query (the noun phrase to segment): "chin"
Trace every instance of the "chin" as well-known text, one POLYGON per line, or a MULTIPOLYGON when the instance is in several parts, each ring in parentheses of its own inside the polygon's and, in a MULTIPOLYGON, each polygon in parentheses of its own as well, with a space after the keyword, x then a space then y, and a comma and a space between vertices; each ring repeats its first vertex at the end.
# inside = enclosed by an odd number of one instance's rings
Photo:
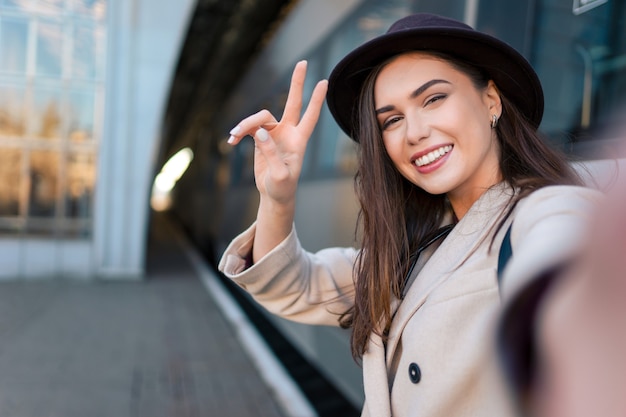
POLYGON ((435 195, 439 195, 446 194, 450 191, 450 188, 444 186, 428 184, 430 185, 426 186, 425 186, 421 184, 416 184, 417 186, 429 194, 435 195))

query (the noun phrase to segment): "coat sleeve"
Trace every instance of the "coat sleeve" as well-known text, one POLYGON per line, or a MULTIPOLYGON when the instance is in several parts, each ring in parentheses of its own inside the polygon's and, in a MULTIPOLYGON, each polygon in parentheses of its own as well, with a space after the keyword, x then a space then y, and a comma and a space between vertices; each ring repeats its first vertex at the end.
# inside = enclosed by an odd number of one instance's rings
POLYGON ((255 231, 255 223, 250 228, 234 239, 226 249, 219 263, 218 269, 238 285, 252 295, 254 299, 270 312, 291 320, 308 324, 332 325, 337 326, 340 315, 348 310, 353 303, 354 295, 353 270, 357 252, 354 248, 328 248, 315 253, 306 252, 301 246, 294 227, 287 238, 254 265, 250 265, 250 257, 255 231))
POLYGON ((584 248, 590 220, 603 197, 598 191, 581 187, 565 186, 555 186, 538 190, 519 203, 511 231, 512 256, 509 263, 504 271, 501 288, 504 307, 497 334, 498 348, 503 370, 521 407, 526 407, 523 401, 530 389, 533 381, 536 362, 535 342, 536 316, 546 293, 560 275, 561 270, 576 258, 584 248))
POLYGON ((504 272, 501 288, 505 305, 522 292, 524 288, 536 278, 575 257, 584 248, 584 239, 591 216, 602 198, 601 192, 588 188, 571 186, 553 186, 543 188, 533 193, 518 204, 512 226, 511 239, 513 255, 504 272))

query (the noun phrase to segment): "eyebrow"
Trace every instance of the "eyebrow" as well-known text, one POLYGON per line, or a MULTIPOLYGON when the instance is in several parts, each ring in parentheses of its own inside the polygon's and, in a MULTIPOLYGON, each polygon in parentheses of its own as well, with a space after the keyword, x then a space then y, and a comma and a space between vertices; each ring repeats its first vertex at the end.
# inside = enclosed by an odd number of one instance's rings
MULTIPOLYGON (((421 86, 416 89, 409 95, 412 100, 420 95, 432 86, 441 83, 451 84, 448 81, 440 79, 434 79, 425 83, 421 86)), ((376 115, 383 113, 393 110, 395 108, 393 105, 389 105, 380 108, 375 111, 376 115)))

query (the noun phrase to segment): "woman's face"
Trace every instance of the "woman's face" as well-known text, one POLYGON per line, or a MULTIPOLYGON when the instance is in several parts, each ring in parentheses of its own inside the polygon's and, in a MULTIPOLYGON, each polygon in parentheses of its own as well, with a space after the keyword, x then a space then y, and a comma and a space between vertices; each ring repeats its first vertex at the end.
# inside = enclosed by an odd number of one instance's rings
POLYGON ((456 214, 460 218, 486 189, 500 181, 496 134, 490 125, 493 113, 499 117, 501 113, 501 102, 495 85, 490 81, 486 89, 478 90, 468 76, 440 58, 422 53, 408 53, 395 58, 381 70, 375 82, 374 97, 377 118, 386 150, 398 171, 411 182, 431 194, 447 194, 456 214))

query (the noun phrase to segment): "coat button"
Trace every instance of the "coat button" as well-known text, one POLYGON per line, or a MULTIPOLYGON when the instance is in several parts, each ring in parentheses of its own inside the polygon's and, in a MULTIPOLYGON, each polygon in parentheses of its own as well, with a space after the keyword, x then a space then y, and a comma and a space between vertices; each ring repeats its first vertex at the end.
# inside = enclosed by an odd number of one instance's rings
POLYGON ((409 366, 409 376, 412 383, 416 384, 420 382, 421 378, 421 371, 419 367, 416 363, 411 363, 409 366))

